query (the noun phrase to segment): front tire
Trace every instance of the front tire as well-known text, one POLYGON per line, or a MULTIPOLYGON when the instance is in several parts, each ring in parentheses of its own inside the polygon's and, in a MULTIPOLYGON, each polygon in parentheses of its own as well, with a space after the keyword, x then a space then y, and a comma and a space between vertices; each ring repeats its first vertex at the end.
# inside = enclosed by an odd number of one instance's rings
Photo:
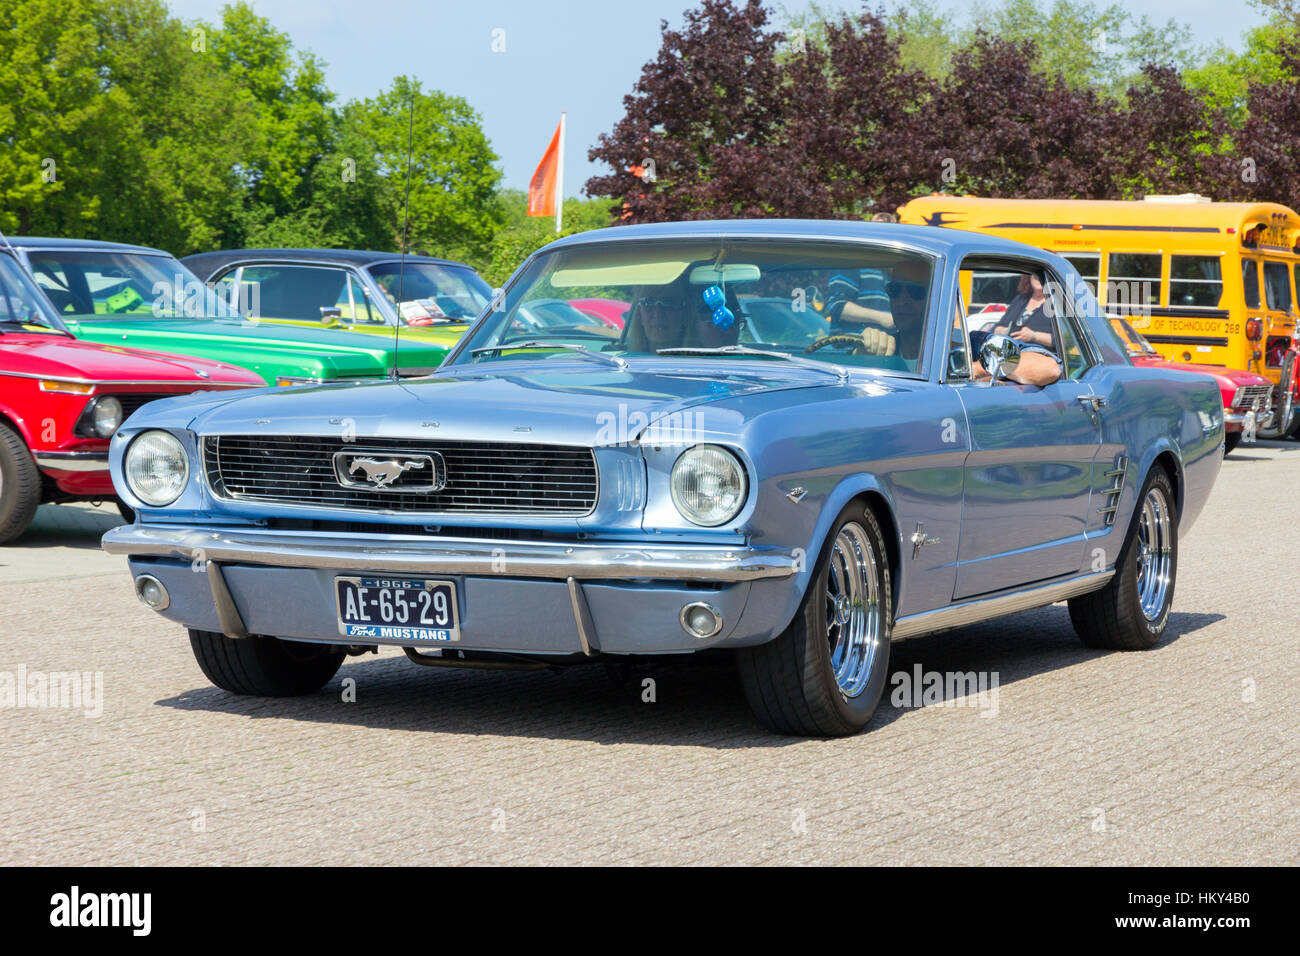
POLYGON ((1116 573, 1103 589, 1069 600, 1069 613, 1076 632, 1085 645, 1098 649, 1141 650, 1153 647, 1162 637, 1167 625, 1175 588, 1178 556, 1176 501, 1171 480, 1163 468, 1156 465, 1142 486, 1132 524, 1116 565, 1116 573))
POLYGON ((194 655, 205 676, 216 686, 235 694, 270 697, 297 696, 314 692, 326 684, 338 670, 346 654, 341 646, 292 641, 262 636, 232 639, 221 633, 190 629, 189 636, 194 655))
POLYGON ((738 666, 745 693, 754 714, 769 729, 780 734, 823 737, 843 736, 859 732, 869 723, 882 697, 888 675, 892 621, 892 583, 884 538, 875 515, 861 503, 852 504, 839 515, 796 615, 787 629, 773 641, 738 651, 738 666))
POLYGON ((21 436, 5 424, 0 424, 0 544, 5 544, 21 536, 30 525, 41 502, 42 486, 40 471, 21 436))
POLYGON ((1240 443, 1241 439, 1241 432, 1225 432, 1224 456, 1231 454, 1240 443))

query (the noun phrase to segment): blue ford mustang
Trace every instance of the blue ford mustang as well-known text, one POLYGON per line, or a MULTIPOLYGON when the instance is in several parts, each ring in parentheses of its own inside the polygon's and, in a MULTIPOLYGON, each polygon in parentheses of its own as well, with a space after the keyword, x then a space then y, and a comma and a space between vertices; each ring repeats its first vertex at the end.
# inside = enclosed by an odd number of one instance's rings
POLYGON ((523 668, 725 648, 734 652, 748 697, 760 721, 782 734, 837 735, 862 730, 876 709, 887 679, 891 641, 1065 600, 1079 637, 1093 648, 1142 649, 1157 643, 1167 625, 1178 565, 1178 535, 1197 518, 1219 469, 1224 435, 1219 390, 1205 376, 1133 366, 1092 296, 1068 263, 1044 251, 975 233, 888 224, 798 221, 726 221, 619 227, 557 240, 527 260, 436 373, 423 379, 176 398, 153 403, 131 417, 115 435, 110 462, 117 489, 139 518, 104 536, 105 549, 128 557, 138 596, 150 607, 187 627, 199 665, 214 684, 236 693, 276 696, 312 692, 331 679, 346 654, 396 644, 422 665, 523 668), (983 341, 967 333, 963 291, 979 276, 1036 276, 1044 299, 1017 310, 1034 321, 983 341), (524 322, 530 303, 599 298, 625 305, 623 328, 524 322))

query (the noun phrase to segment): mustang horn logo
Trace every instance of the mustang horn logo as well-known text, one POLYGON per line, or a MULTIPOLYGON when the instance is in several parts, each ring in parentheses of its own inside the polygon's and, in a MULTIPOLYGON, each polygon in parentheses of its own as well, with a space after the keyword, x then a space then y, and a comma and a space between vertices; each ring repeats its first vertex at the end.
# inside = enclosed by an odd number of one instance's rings
POLYGON ((359 472, 364 472, 365 479, 380 489, 388 487, 407 471, 425 467, 429 460, 413 459, 383 459, 368 457, 352 458, 348 471, 351 476, 359 472))

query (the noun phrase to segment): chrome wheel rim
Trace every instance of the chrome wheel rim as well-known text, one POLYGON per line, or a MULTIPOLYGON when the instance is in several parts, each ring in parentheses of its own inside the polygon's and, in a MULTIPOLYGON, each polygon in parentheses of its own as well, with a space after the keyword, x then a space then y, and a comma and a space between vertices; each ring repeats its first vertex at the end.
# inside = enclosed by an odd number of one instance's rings
POLYGON ((1143 501, 1138 527, 1137 585, 1139 604, 1147 621, 1156 621, 1163 612, 1171 581, 1173 521, 1167 500, 1160 488, 1152 487, 1143 501))
POLYGON ((865 529, 857 522, 849 522, 837 533, 830 557, 825 592, 827 641, 830 649, 831 667, 838 688, 845 697, 855 697, 862 693, 869 681, 884 631, 883 608, 880 600, 879 569, 865 529))

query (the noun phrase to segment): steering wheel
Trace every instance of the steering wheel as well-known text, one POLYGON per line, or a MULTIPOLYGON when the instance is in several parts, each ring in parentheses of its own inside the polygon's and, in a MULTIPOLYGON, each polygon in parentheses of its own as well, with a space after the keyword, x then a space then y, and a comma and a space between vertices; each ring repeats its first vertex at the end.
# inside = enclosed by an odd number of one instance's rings
POLYGON ((804 354, 809 354, 832 345, 854 345, 851 355, 868 355, 863 338, 859 334, 845 333, 837 333, 819 337, 804 349, 804 354))

